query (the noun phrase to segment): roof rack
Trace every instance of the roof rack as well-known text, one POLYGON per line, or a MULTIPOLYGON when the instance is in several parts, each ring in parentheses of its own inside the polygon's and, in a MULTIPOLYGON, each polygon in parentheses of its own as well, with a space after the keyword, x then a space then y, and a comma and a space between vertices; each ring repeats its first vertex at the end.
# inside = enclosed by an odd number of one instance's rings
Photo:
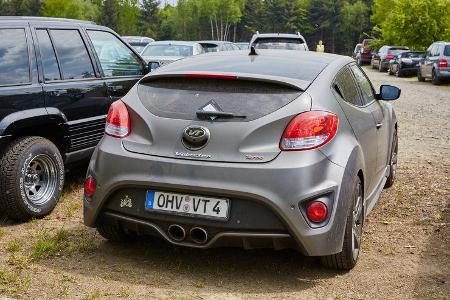
POLYGON ((41 21, 50 21, 69 22, 84 23, 91 24, 95 25, 96 23, 93 21, 81 20, 65 18, 44 17, 25 16, 0 16, 0 20, 22 20, 41 21))

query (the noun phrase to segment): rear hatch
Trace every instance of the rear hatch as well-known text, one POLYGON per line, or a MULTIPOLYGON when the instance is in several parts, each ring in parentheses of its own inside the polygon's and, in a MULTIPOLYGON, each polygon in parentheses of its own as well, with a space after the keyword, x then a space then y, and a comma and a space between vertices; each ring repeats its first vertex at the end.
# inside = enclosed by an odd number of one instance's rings
POLYGON ((149 131, 145 136, 149 141, 147 145, 131 138, 124 140, 123 145, 129 151, 164 157, 213 161, 220 162, 238 162, 259 163, 271 161, 280 153, 279 141, 286 126, 293 116, 300 112, 310 110, 311 104, 309 97, 301 97, 303 93, 301 89, 285 82, 273 80, 247 79, 243 80, 225 76, 221 78, 197 78, 193 76, 172 76, 168 77, 149 77, 141 82, 138 87, 138 93, 141 103, 149 111, 132 117, 133 123, 133 128, 142 126, 149 131), (200 127, 209 133, 207 142, 198 150, 190 144, 191 140, 184 139, 186 128, 195 130, 200 127), (225 118, 210 116, 199 116, 197 111, 220 111, 236 116, 233 118, 225 118), (291 104, 292 110, 280 109, 291 104), (305 99, 294 100, 300 97, 305 99))

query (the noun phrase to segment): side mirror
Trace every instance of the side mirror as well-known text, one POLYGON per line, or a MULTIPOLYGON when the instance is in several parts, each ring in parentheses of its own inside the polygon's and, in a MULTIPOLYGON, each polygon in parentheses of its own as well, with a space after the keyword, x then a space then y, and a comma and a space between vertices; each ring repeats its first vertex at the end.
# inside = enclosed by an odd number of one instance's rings
POLYGON ((151 72, 160 67, 160 63, 159 62, 151 61, 148 64, 148 71, 151 72))
POLYGON ((377 94, 377 99, 380 100, 390 101, 398 99, 400 97, 401 91, 400 89, 394 86, 388 85, 381 85, 379 94, 377 94))

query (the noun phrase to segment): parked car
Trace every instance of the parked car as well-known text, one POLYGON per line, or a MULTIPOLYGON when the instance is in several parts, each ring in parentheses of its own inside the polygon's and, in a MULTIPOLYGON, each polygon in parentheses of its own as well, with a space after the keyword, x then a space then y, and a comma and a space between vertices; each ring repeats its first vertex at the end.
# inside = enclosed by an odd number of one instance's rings
POLYGON ((385 101, 399 98, 400 89, 385 84, 377 94, 365 73, 350 57, 306 51, 283 51, 261 50, 249 52, 253 59, 243 51, 220 52, 214 55, 190 57, 159 69, 145 77, 124 97, 111 106, 104 136, 92 157, 85 181, 84 208, 84 224, 97 229, 102 236, 110 240, 126 240, 129 235, 155 235, 175 245, 199 248, 207 248, 222 245, 251 247, 299 248, 305 255, 320 256, 325 266, 341 269, 352 269, 359 256, 364 220, 376 203, 383 188, 393 185, 397 166, 397 121, 392 105, 385 101))
POLYGON ((249 43, 247 42, 239 42, 234 44, 241 50, 245 50, 249 48, 249 43))
POLYGON ((360 54, 361 49, 362 45, 363 44, 356 44, 355 48, 354 49, 352 55, 352 59, 353 57, 356 61, 359 53, 360 54))
POLYGON ((404 46, 389 46, 385 45, 380 48, 378 52, 377 52, 372 55, 371 66, 372 68, 376 69, 377 67, 380 72, 384 72, 388 69, 389 61, 399 54, 403 52, 405 52, 409 51, 409 48, 404 46))
POLYGON ((206 41, 198 41, 198 42, 203 48, 204 52, 208 53, 213 52, 227 51, 231 51, 240 50, 234 43, 226 41, 218 41, 208 40, 206 41))
POLYGON ((425 81, 426 78, 431 78, 433 84, 439 84, 443 81, 450 80, 450 42, 435 42, 427 49, 424 60, 421 61, 417 75, 419 81, 425 81))
POLYGON ((372 51, 369 46, 370 44, 373 40, 371 39, 363 39, 361 46, 360 52, 357 54, 355 59, 358 65, 362 65, 366 63, 371 63, 372 55, 372 51))
POLYGON ((299 33, 295 34, 291 34, 271 33, 261 34, 258 32, 251 38, 250 46, 252 46, 256 49, 272 49, 295 50, 309 51, 305 38, 299 33))
POLYGON ((143 57, 151 67, 152 70, 167 64, 187 57, 204 53, 203 47, 199 43, 195 42, 181 41, 158 41, 150 44, 145 47, 141 54, 143 57))
POLYGON ((391 75, 395 74, 398 77, 409 75, 417 75, 417 71, 419 66, 420 61, 422 60, 425 52, 407 51, 408 52, 403 52, 394 57, 389 63, 388 68, 388 74, 391 75))
POLYGON ((147 71, 145 61, 111 29, 89 22, 61 19, 29 17, 0 17, 0 214, 5 214, 10 218, 20 220, 43 217, 51 212, 57 203, 62 192, 64 181, 65 165, 89 158, 98 142, 102 138, 108 109, 111 103, 125 95, 128 91, 147 71))
POLYGON ((144 48, 150 43, 156 41, 153 39, 148 37, 138 36, 122 36, 123 41, 124 40, 134 48, 137 52, 141 53, 144 48))

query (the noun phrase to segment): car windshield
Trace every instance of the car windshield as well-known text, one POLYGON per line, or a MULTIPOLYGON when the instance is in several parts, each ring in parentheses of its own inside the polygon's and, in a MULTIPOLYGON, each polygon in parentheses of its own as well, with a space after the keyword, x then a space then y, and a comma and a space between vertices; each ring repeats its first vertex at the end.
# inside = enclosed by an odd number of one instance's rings
POLYGON ((401 53, 409 51, 406 49, 400 49, 396 48, 398 49, 392 49, 388 50, 388 54, 390 54, 397 55, 401 53))
POLYGON ((422 52, 408 52, 403 54, 403 57, 408 58, 418 58, 422 57, 424 53, 422 52))
POLYGON ((446 45, 444 51, 444 56, 450 56, 450 45, 446 45))
POLYGON ((254 43, 255 49, 274 49, 295 50, 305 50, 303 43, 303 41, 299 39, 277 38, 266 38, 264 39, 259 39, 254 43))
POLYGON ((193 54, 193 47, 191 46, 182 45, 166 44, 160 44, 158 45, 150 45, 143 51, 142 55, 145 56, 180 56, 185 57, 194 55, 193 54))
POLYGON ((214 44, 202 44, 202 46, 204 50, 206 53, 217 52, 218 50, 218 45, 214 44))

